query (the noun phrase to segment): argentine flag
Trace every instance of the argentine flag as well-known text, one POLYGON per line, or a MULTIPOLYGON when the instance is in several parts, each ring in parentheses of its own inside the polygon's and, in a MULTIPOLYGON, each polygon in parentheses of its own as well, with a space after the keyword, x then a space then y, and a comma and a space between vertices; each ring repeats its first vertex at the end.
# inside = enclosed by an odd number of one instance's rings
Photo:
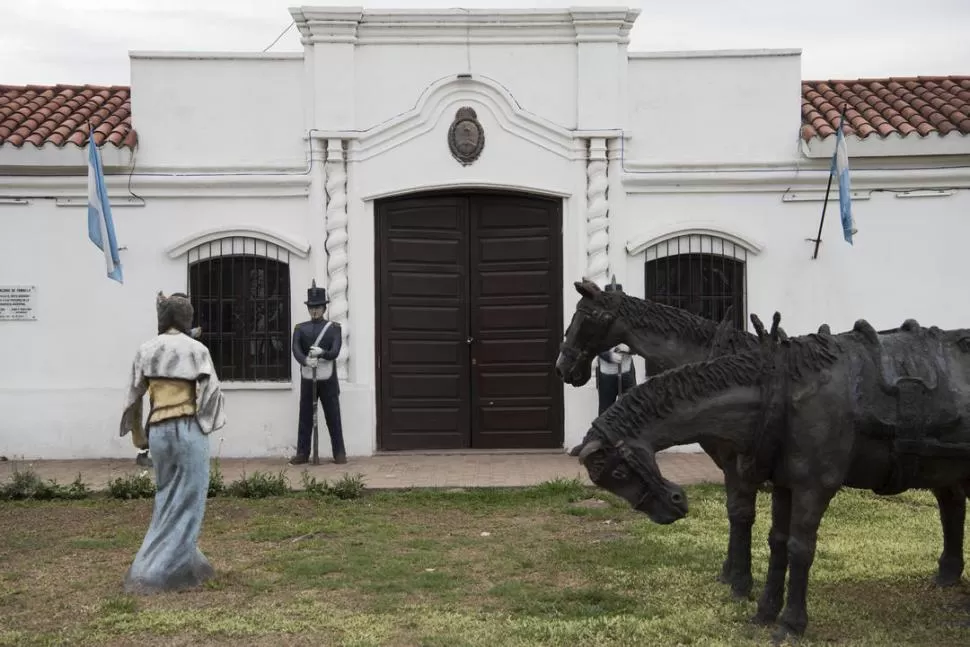
POLYGON ((830 172, 838 178, 840 211, 844 238, 851 246, 853 235, 857 232, 851 211, 851 193, 849 171, 848 155, 843 130, 844 113, 840 117, 837 133, 836 146, 830 172))
POLYGON ((91 128, 88 145, 88 228, 89 238, 104 254, 108 277, 123 284, 122 270, 112 218, 110 205, 104 180, 103 169, 98 149, 95 143, 93 130, 91 128))

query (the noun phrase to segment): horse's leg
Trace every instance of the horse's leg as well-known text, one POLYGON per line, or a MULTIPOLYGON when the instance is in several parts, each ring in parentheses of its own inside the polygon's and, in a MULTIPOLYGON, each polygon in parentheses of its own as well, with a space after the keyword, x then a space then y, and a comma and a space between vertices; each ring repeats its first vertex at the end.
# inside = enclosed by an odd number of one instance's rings
POLYGON ((774 484, 772 491, 772 504, 771 508, 772 520, 768 541, 770 552, 765 586, 757 607, 757 612, 752 620, 759 624, 773 624, 782 608, 784 599, 785 579, 788 567, 788 544, 791 515, 791 490, 774 484))
POLYGON ((724 464, 728 516, 730 525, 728 555, 722 575, 731 586, 733 597, 746 600, 750 595, 752 587, 751 556, 752 527, 756 517, 757 484, 747 483, 739 476, 735 460, 726 460, 724 464))
POLYGON ((808 624, 807 607, 807 592, 809 576, 815 554, 818 530, 822 517, 837 489, 827 489, 820 486, 809 489, 805 488, 792 491, 791 506, 791 523, 788 543, 789 577, 787 602, 779 620, 779 625, 773 637, 776 642, 783 640, 791 634, 798 635, 803 634, 808 624))
POLYGON ((945 587, 957 585, 960 581, 964 567, 963 549, 966 505, 966 495, 963 489, 957 486, 942 488, 936 488, 932 490, 938 502, 943 535, 943 551, 939 559, 939 567, 935 581, 938 586, 945 587))
MULTIPOLYGON (((733 564, 733 558, 734 552, 732 548, 735 541, 734 521, 731 516, 732 502, 734 496, 735 482, 739 479, 728 477, 729 464, 732 468, 735 461, 725 459, 721 452, 719 447, 708 442, 700 441, 700 447, 725 474, 726 504, 730 527, 727 555, 723 563, 720 574, 717 579, 720 583, 731 584, 731 574, 734 569, 733 564)), ((736 467, 734 473, 736 477, 736 467)))

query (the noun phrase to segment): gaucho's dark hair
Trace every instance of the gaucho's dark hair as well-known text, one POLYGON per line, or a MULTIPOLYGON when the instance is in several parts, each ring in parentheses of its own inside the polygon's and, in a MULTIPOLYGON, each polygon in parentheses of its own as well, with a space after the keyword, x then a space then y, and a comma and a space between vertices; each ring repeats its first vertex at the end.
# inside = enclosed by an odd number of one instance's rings
POLYGON ((158 333, 161 334, 172 328, 189 335, 194 314, 194 310, 188 295, 180 292, 174 293, 167 297, 160 291, 157 298, 158 333))

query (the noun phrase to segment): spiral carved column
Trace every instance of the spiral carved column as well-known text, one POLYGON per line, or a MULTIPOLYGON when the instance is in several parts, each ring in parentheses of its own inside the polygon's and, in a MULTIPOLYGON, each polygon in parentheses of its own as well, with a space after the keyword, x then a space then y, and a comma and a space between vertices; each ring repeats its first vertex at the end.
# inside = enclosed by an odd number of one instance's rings
POLYGON ((587 167, 586 252, 586 269, 584 277, 603 287, 609 280, 609 258, 608 254, 609 240, 609 217, 607 159, 607 151, 605 138, 592 138, 589 143, 589 153, 587 167))
POLYGON ((329 307, 328 311, 329 319, 341 325, 342 335, 342 350, 336 361, 336 366, 339 379, 346 380, 348 376, 348 363, 350 352, 349 339, 349 326, 347 228, 348 219, 346 186, 347 174, 342 139, 331 139, 327 141, 326 182, 327 207, 326 212, 326 240, 329 307))

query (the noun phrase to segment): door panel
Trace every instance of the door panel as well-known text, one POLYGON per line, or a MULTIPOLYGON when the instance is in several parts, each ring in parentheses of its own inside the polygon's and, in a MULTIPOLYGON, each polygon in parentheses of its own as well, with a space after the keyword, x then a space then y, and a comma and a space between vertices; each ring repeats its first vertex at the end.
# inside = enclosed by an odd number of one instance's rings
POLYGON ((479 448, 549 448, 562 446, 562 387, 553 370, 561 335, 561 213, 558 201, 501 196, 480 198, 471 203, 471 263, 470 316, 472 343, 472 446, 479 448))
POLYGON ((381 272, 378 291, 379 334, 378 341, 380 381, 379 438, 381 447, 388 450, 467 447, 470 435, 469 364, 467 337, 468 322, 467 287, 468 282, 467 201, 457 197, 426 199, 407 199, 381 204, 378 209, 378 260, 381 272))

